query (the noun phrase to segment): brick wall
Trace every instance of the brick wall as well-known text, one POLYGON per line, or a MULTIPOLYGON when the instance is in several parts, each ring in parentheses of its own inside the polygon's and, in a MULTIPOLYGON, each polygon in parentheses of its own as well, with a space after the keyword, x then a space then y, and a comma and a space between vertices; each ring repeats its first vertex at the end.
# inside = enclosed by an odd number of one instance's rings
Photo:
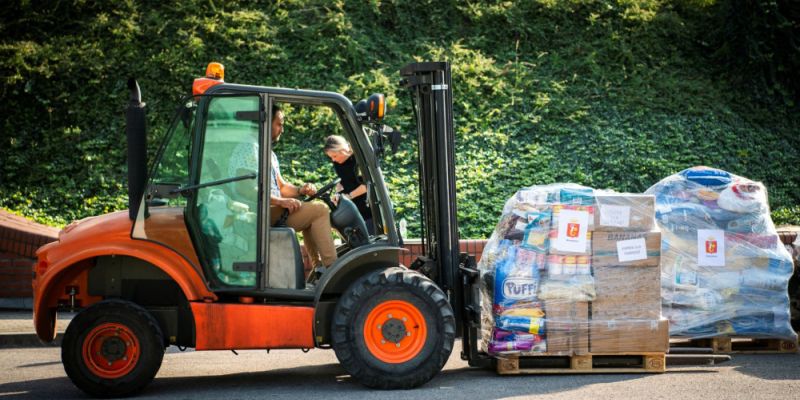
MULTIPOLYGON (((422 246, 419 240, 409 239, 405 242, 404 246, 408 251, 401 254, 400 261, 403 265, 408 266, 419 256, 423 255, 422 250, 422 246)), ((459 244, 459 252, 465 252, 475 257, 477 262, 479 261, 484 247, 486 243, 486 240, 461 240, 459 244)))
POLYGON ((32 266, 35 261, 35 252, 41 246, 57 239, 58 229, 39 224, 0 209, 0 298, 26 298, 32 296, 31 280, 32 276, 32 266))
POLYGON ((794 244, 797 240, 800 231, 782 231, 778 233, 782 242, 786 248, 792 256, 796 268, 800 268, 800 247, 794 244))
POLYGON ((32 297, 32 291, 31 284, 33 259, 22 257, 16 254, 7 252, 0 252, 0 297, 7 298, 28 297, 32 297))

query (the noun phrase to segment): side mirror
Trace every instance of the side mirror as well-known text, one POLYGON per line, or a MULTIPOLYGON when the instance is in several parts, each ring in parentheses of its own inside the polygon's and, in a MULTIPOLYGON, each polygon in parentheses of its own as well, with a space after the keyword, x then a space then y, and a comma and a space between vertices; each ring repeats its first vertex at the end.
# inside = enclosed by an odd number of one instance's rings
POLYGON ((401 136, 400 132, 395 130, 391 126, 384 125, 382 130, 382 134, 389 142, 391 149, 392 153, 397 153, 400 142, 401 136))
POLYGON ((381 125, 377 130, 373 131, 372 140, 373 146, 373 150, 376 156, 380 158, 384 155, 387 141, 392 153, 397 153, 401 138, 401 133, 386 125, 381 125))
POLYGON ((390 146, 393 153, 396 153, 400 142, 400 132, 396 131, 392 128, 383 124, 383 119, 386 113, 387 107, 384 94, 376 93, 369 96, 366 100, 362 100, 353 105, 359 122, 369 124, 363 128, 370 134, 375 155, 380 158, 384 155, 385 147, 385 141, 390 146))

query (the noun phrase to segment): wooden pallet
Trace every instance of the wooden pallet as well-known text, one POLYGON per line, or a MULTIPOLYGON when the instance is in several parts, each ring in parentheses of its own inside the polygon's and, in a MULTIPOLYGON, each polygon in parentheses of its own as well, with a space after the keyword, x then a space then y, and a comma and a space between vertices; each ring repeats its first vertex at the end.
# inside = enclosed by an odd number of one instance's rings
POLYGON ((503 356, 497 359, 497 373, 501 375, 534 374, 578 374, 601 373, 605 374, 612 373, 661 373, 666 372, 665 353, 650 352, 646 353, 600 353, 566 356, 545 355, 537 356, 526 356, 520 357, 516 355, 503 356))
POLYGON ((695 339, 680 339, 672 338, 670 341, 670 348, 679 349, 683 347, 702 348, 711 348, 713 353, 718 354, 729 354, 733 353, 742 354, 766 354, 789 353, 796 353, 798 349, 797 343, 781 339, 736 337, 715 337, 717 338, 695 339))

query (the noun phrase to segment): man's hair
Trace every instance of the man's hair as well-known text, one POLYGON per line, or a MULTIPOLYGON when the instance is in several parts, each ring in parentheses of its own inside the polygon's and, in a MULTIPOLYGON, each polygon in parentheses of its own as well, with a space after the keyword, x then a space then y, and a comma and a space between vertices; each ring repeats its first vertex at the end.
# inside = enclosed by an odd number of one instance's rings
POLYGON ((282 110, 277 104, 273 104, 272 107, 272 119, 274 119, 279 111, 283 111, 282 110))

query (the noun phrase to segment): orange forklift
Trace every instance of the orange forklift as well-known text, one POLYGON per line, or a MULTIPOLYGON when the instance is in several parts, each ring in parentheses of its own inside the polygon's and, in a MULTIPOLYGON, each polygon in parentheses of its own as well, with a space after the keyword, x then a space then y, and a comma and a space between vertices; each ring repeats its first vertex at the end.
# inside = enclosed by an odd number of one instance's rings
POLYGON ((425 383, 440 371, 450 355, 456 338, 463 338, 462 358, 479 367, 492 361, 477 350, 478 304, 478 272, 473 258, 459 252, 456 213, 451 73, 447 62, 412 63, 401 69, 401 84, 410 92, 416 117, 419 146, 419 178, 424 254, 408 267, 399 263, 402 241, 396 227, 392 202, 377 159, 387 145, 397 145, 398 135, 382 123, 386 108, 383 95, 375 94, 355 105, 338 93, 224 83, 224 67, 212 62, 205 77, 194 80, 193 95, 182 100, 162 145, 147 171, 144 105, 136 80, 129 80, 131 99, 126 111, 129 181, 129 210, 74 221, 60 232, 58 240, 39 249, 34 271, 34 323, 38 337, 46 343, 55 340, 58 310, 80 309, 67 328, 62 341, 62 360, 67 374, 77 387, 96 397, 118 397, 137 393, 155 377, 168 345, 208 350, 332 348, 344 368, 358 381, 370 387, 387 389, 412 388, 425 383), (269 199, 271 156, 271 112, 274 104, 318 109, 351 144, 354 156, 363 177, 376 234, 368 235, 364 220, 350 200, 331 201, 337 180, 324 186, 309 200, 320 199, 331 208, 331 224, 343 239, 337 247, 338 260, 324 272, 314 286, 306 283, 300 245, 294 229, 271 222, 269 199), (231 154, 243 143, 257 144, 258 171, 240 175, 231 165, 231 154), (258 189, 244 195, 236 187, 244 182, 258 189))

